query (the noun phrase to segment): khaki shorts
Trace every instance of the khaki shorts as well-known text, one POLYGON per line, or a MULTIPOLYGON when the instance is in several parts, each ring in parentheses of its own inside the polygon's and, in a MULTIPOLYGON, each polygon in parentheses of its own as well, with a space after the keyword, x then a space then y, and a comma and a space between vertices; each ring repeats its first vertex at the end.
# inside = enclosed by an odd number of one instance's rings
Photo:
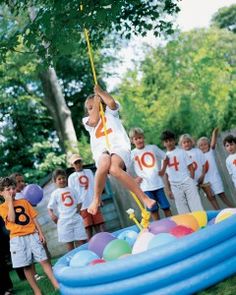
POLYGON ((33 233, 35 234, 31 234, 10 239, 10 246, 11 256, 13 267, 14 268, 24 267, 30 265, 34 262, 40 262, 48 259, 47 255, 44 249, 43 245, 39 239, 39 237, 38 233, 33 233))

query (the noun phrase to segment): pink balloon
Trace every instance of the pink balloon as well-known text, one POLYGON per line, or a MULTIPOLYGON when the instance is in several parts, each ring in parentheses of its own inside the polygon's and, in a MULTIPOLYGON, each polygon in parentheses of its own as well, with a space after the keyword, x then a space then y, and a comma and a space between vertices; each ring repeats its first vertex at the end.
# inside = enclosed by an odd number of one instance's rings
POLYGON ((89 264, 90 265, 94 265, 103 263, 107 262, 103 259, 96 259, 92 260, 89 264))
POLYGON ((179 225, 170 230, 170 234, 175 235, 173 236, 180 238, 178 237, 182 237, 186 235, 190 234, 194 232, 191 228, 186 227, 186 226, 179 225))

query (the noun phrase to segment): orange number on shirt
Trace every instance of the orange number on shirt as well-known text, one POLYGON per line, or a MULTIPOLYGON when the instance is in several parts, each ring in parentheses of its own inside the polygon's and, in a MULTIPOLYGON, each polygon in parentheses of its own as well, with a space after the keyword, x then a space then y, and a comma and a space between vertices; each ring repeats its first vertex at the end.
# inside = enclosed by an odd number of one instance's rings
POLYGON ((89 181, 88 177, 85 175, 83 175, 79 177, 79 182, 81 186, 85 187, 85 189, 88 189, 89 181))
POLYGON ((179 162, 177 160, 176 156, 174 156, 172 164, 169 160, 168 166, 170 167, 174 166, 174 168, 177 172, 178 170, 179 162))
POLYGON ((154 167, 155 163, 155 159, 154 155, 150 152, 146 152, 142 154, 141 159, 137 156, 136 155, 135 159, 138 163, 139 166, 141 170, 143 170, 143 166, 147 168, 151 168, 154 167), (145 157, 149 156, 151 160, 149 164, 149 162, 147 162, 147 158, 145 157))
POLYGON ((192 162, 192 164, 195 172, 197 170, 198 166, 196 162, 194 162, 196 161, 192 162))
MULTIPOLYGON (((95 133, 96 138, 101 138, 99 137, 105 136, 104 125, 103 127, 103 122, 102 119, 98 126, 95 133)), ((112 131, 112 129, 110 128, 108 129, 107 130, 107 134, 110 134, 112 131)), ((105 118, 104 116, 105 122, 106 123, 107 121, 106 116, 105 118)))
POLYGON ((208 159, 205 163, 205 173, 207 173, 209 169, 209 164, 208 159))
POLYGON ((72 198, 70 194, 70 192, 65 192, 61 194, 62 198, 62 201, 65 206, 69 207, 73 205, 74 204, 74 200, 72 198))

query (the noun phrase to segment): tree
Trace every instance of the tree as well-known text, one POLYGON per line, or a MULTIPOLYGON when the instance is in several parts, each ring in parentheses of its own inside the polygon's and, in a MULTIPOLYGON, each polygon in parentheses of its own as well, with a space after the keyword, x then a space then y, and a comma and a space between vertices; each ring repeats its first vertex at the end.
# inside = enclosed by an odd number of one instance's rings
POLYGON ((236 123, 235 116, 231 116, 233 111, 235 114, 235 93, 236 83, 234 78, 236 57, 235 53, 236 41, 236 36, 232 33, 217 29, 209 30, 196 30, 189 32, 179 34, 177 38, 169 42, 167 45, 147 50, 146 56, 143 62, 138 64, 135 71, 130 71, 125 78, 117 94, 121 99, 123 107, 123 118, 125 118, 126 127, 130 128, 137 125, 144 128, 148 142, 158 142, 160 134, 164 129, 172 129, 178 135, 186 132, 191 134, 196 137, 204 135, 210 135, 212 130, 215 126, 219 126, 223 129, 231 127, 236 123))
POLYGON ((236 4, 234 4, 228 7, 224 7, 218 10, 216 14, 213 16, 212 21, 212 25, 216 26, 222 29, 229 29, 227 30, 234 32, 232 33, 236 33, 236 4))

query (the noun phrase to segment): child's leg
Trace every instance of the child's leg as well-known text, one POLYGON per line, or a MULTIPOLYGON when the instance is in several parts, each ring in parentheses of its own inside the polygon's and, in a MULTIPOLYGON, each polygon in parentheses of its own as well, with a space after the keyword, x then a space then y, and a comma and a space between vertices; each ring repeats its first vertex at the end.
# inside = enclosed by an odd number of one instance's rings
POLYGON ((52 269, 52 267, 48 260, 43 260, 45 261, 41 261, 40 263, 45 273, 51 282, 55 289, 59 289, 59 285, 57 281, 54 276, 52 269))
POLYGON ((77 247, 78 247, 86 243, 88 241, 86 240, 77 240, 79 241, 75 241, 76 248, 77 247))
POLYGON ((218 194, 221 199, 228 207, 233 208, 234 206, 232 202, 228 199, 224 192, 218 194))
POLYGON ((36 282, 32 268, 31 264, 30 266, 28 266, 24 267, 24 271, 26 278, 30 285, 33 290, 34 294, 37 295, 42 295, 42 294, 36 282))
POLYGON ((211 190, 211 187, 209 186, 204 186, 200 187, 202 188, 206 195, 213 208, 216 210, 219 210, 220 208, 220 207, 216 199, 211 190))
POLYGON ((72 242, 67 242, 66 245, 68 252, 74 249, 75 248, 73 240, 72 242))
POLYGON ((111 161, 111 156, 105 153, 100 157, 99 162, 95 176, 94 193, 93 201, 87 210, 90 214, 94 214, 93 215, 97 213, 97 210, 100 204, 100 201, 101 195, 105 186, 106 178, 110 167, 111 161))
POLYGON ((191 212, 186 198, 182 187, 181 185, 175 185, 171 184, 171 190, 173 194, 175 202, 176 207, 178 214, 183 214, 191 212))
POLYGON ((148 198, 140 188, 133 178, 127 173, 123 170, 124 166, 124 162, 123 161, 118 155, 114 154, 113 154, 111 158, 111 163, 109 171, 109 173, 120 181, 125 187, 131 191, 150 209, 155 205, 156 201, 149 198, 148 198))
POLYGON ((172 216, 172 213, 170 209, 169 208, 167 209, 163 209, 165 216, 165 217, 169 217, 172 216))
POLYGON ((88 240, 90 240, 92 238, 93 234, 93 227, 91 226, 89 226, 85 228, 87 236, 88 236, 88 240))
POLYGON ((198 190, 193 180, 194 179, 189 179, 182 184, 190 210, 192 212, 196 211, 200 211, 204 210, 202 205, 200 196, 198 192, 198 190))
POLYGON ((160 219, 160 217, 158 211, 158 210, 154 211, 151 211, 151 216, 153 221, 154 220, 155 221, 160 219))

